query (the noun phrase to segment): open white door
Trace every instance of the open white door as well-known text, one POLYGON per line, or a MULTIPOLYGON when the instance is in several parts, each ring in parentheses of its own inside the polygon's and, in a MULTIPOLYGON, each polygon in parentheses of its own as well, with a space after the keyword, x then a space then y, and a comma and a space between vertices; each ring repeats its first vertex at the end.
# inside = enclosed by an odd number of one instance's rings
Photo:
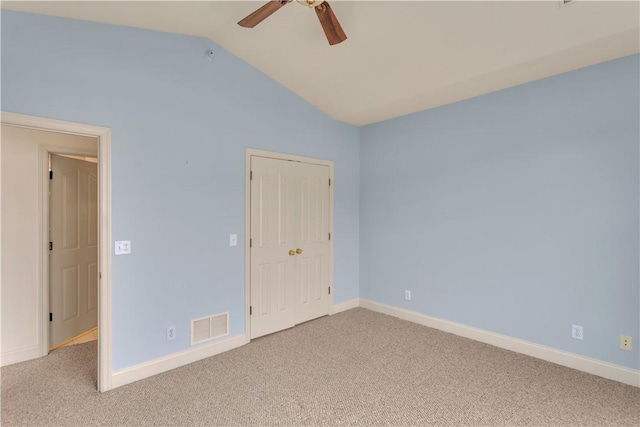
POLYGON ((50 308, 51 314, 50 347, 54 347, 96 326, 98 313, 98 195, 97 164, 56 155, 51 155, 52 178, 50 182, 50 308))

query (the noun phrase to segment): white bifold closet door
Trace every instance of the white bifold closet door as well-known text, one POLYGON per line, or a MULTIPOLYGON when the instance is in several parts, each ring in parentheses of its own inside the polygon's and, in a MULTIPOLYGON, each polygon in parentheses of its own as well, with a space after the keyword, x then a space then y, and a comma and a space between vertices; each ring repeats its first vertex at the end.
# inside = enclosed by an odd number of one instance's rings
POLYGON ((288 328, 300 323, 329 314, 330 301, 329 254, 329 166, 252 156, 251 161, 251 264, 250 272, 251 337, 254 338, 288 328))

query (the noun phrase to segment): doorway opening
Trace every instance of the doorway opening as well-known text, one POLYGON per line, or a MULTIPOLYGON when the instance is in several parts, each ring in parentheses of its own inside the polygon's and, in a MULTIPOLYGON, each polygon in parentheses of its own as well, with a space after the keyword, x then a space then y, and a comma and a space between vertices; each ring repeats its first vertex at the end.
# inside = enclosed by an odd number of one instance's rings
MULTIPOLYGON (((20 218, 12 223, 7 211, 13 211, 14 218, 22 214, 15 199, 5 196, 9 183, 2 187, 2 211, 0 233, 2 246, 8 245, 2 251, 3 274, 1 278, 3 291, 3 320, 11 314, 20 318, 20 333, 11 331, 5 325, 12 322, 3 322, 2 364, 6 365, 45 356, 50 352, 53 334, 50 329, 51 312, 50 289, 50 248, 56 250, 56 241, 50 238, 49 160, 55 156, 69 160, 74 156, 95 158, 93 175, 89 180, 95 181, 90 201, 75 207, 66 199, 61 208, 68 225, 74 223, 74 216, 86 209, 96 212, 87 226, 95 230, 92 235, 84 234, 96 256, 94 260, 86 263, 84 268, 68 266, 62 268, 63 279, 62 317, 73 318, 81 303, 92 308, 97 328, 97 387, 100 392, 112 389, 111 354, 111 224, 110 130, 102 127, 2 112, 3 140, 1 144, 3 184, 8 173, 24 168, 23 160, 33 172, 28 180, 33 192, 23 194, 30 197, 26 206, 34 226, 29 225, 28 233, 35 238, 25 240, 25 236, 11 229, 20 218), (13 275, 5 274, 5 263, 10 263, 5 254, 14 241, 22 243, 31 241, 24 250, 31 259, 22 270, 13 275), (91 294, 77 292, 80 280, 93 277, 91 294), (14 157, 5 155, 11 145, 4 136, 6 128, 19 135, 13 139, 14 157), (40 134, 36 141, 22 138, 28 130, 40 134), (30 271, 26 290, 20 274, 30 271), (4 310, 13 304, 22 305, 11 310, 4 310), (93 148, 81 141, 93 140, 93 148), (19 334, 28 335, 27 339, 20 341, 19 334), (14 292, 4 292, 12 287, 19 289, 14 292), (16 301, 4 298, 6 294, 16 301)), ((58 248, 73 249, 81 235, 77 223, 66 236, 61 237, 58 248)), ((61 186, 68 196, 79 192, 69 179, 61 186)))
MULTIPOLYGON (((98 157, 50 153, 48 170, 49 178, 49 327, 49 351, 97 340, 98 283, 99 279, 98 266, 98 157)), ((95 145, 87 140, 87 148, 95 145)))

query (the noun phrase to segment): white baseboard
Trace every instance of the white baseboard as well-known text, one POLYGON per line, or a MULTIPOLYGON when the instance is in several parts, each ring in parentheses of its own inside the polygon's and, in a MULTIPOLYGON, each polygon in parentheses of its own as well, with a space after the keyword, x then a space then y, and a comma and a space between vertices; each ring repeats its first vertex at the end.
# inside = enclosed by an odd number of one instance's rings
POLYGON ((112 389, 143 379, 195 362, 233 349, 244 345, 249 342, 245 334, 242 334, 229 337, 213 343, 192 348, 160 358, 124 369, 113 373, 112 378, 112 389))
POLYGON ((583 356, 515 338, 454 322, 427 316, 416 312, 360 298, 360 306, 371 310, 403 319, 415 323, 492 345, 501 348, 527 355, 564 366, 630 385, 640 387, 640 371, 583 356))
POLYGON ((336 314, 353 308, 359 307, 360 303, 360 299, 359 298, 355 298, 350 300, 346 301, 333 305, 333 307, 332 314, 336 314))
POLYGON ((42 357, 40 345, 35 346, 27 347, 28 348, 14 350, 2 352, 0 356, 0 366, 7 366, 13 364, 22 362, 42 357))

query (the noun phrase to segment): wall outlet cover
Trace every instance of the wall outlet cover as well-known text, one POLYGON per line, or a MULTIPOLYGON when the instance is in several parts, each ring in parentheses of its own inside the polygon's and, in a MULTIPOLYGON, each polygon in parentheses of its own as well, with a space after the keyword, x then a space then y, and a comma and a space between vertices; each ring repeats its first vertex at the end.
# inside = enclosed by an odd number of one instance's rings
POLYGON ((580 340, 583 340, 583 327, 580 325, 572 325, 572 338, 580 340))
POLYGON ((176 338, 176 327, 174 326, 170 326, 168 327, 167 328, 167 340, 172 340, 176 338))
POLYGON ((620 349, 626 350, 628 351, 632 351, 632 338, 629 336, 620 335, 620 349))

